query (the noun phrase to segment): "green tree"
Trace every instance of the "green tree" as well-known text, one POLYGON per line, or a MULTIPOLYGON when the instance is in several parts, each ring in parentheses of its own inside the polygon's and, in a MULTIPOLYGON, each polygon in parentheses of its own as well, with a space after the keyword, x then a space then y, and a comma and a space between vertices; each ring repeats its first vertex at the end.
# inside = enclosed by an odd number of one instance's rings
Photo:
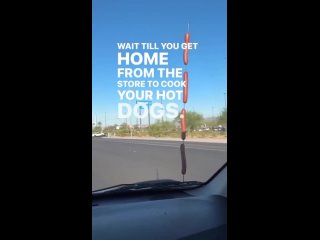
POLYGON ((158 137, 162 136, 166 136, 171 133, 176 131, 175 123, 172 121, 165 121, 163 122, 159 120, 158 120, 153 124, 151 124, 149 129, 148 131, 151 136, 158 136, 158 137))
POLYGON ((95 133, 101 133, 102 132, 102 128, 99 126, 97 126, 93 128, 92 132, 95 133))
MULTIPOLYGON (((192 131, 198 128, 203 124, 204 120, 204 119, 203 115, 193 111, 188 112, 187 110, 186 115, 187 130, 192 131)), ((175 120, 180 123, 181 122, 180 115, 175 119, 175 120)))
POLYGON ((216 119, 208 118, 210 119, 205 119, 204 122, 207 126, 207 127, 212 128, 216 126, 217 124, 217 120, 216 119))
POLYGON ((123 123, 120 125, 120 129, 127 129, 130 127, 126 124, 128 123, 123 123))
POLYGON ((227 110, 228 109, 224 108, 220 115, 219 114, 217 124, 227 126, 227 110))

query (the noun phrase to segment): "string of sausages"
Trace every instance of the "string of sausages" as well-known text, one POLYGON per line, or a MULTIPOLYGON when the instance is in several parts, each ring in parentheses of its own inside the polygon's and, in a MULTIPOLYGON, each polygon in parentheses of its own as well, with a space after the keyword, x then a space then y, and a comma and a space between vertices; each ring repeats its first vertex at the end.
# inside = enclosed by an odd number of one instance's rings
MULTIPOLYGON (((187 121, 186 116, 187 112, 186 111, 185 106, 188 101, 188 83, 189 79, 188 76, 188 72, 186 69, 183 74, 183 83, 184 81, 183 88, 183 108, 181 112, 181 137, 183 141, 186 139, 187 131, 187 121)), ((183 62, 187 67, 189 59, 188 58, 188 48, 186 47, 183 51, 183 62)), ((187 31, 184 37, 184 42, 188 44, 190 41, 190 33, 188 32, 187 31)))
MULTIPOLYGON (((180 119, 181 117, 181 137, 183 142, 180 146, 180 148, 182 164, 181 174, 183 175, 183 182, 184 180, 184 175, 186 174, 186 170, 187 166, 186 161, 185 147, 184 142, 186 138, 187 129, 186 114, 185 104, 187 103, 188 99, 188 73, 187 69, 188 61, 188 47, 186 47, 183 52, 183 60, 184 64, 186 67, 186 69, 183 74, 183 82, 184 80, 183 89, 183 108, 181 112, 180 119)), ((188 30, 185 34, 184 42, 188 44, 190 42, 189 23, 188 26, 188 30)))
MULTIPOLYGON (((186 136, 186 115, 185 104, 187 103, 188 97, 188 71, 186 70, 183 75, 184 80, 183 91, 183 100, 184 106, 181 112, 181 137, 183 141, 185 140, 186 136)), ((183 59, 184 65, 188 66, 188 48, 185 48, 183 54, 183 59)), ((185 43, 189 43, 190 41, 190 34, 188 31, 185 35, 185 43)))

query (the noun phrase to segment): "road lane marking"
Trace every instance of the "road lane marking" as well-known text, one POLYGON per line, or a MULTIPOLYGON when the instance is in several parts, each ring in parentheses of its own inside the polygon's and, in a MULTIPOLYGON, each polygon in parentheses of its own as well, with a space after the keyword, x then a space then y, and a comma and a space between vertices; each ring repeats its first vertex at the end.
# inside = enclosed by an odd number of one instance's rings
MULTIPOLYGON (((130 141, 108 140, 110 141, 106 140, 109 142, 130 143, 133 144, 142 144, 156 146, 169 146, 169 147, 173 146, 172 143, 154 143, 147 141, 130 141)), ((200 147, 204 147, 205 149, 209 149, 206 147, 209 147, 211 149, 218 150, 219 148, 222 150, 227 150, 226 147, 222 146, 210 146, 206 145, 194 144, 189 142, 187 143, 186 144, 186 148, 199 149, 204 149, 200 147), (198 148, 199 147, 201 148, 198 148)), ((176 142, 173 144, 177 144, 177 145, 173 147, 180 147, 181 142, 176 142)))
MULTIPOLYGON (((154 143, 139 141, 141 142, 135 142, 128 140, 130 141, 123 141, 113 140, 109 141, 107 140, 108 142, 121 143, 125 143, 141 145, 156 146, 165 147, 180 148, 179 142, 174 143, 179 145, 165 144, 154 143)), ((186 144, 186 149, 204 150, 213 151, 218 151, 227 152, 227 149, 211 148, 203 148, 196 146, 188 146, 188 144, 186 144)), ((204 146, 206 145, 202 145, 200 146, 204 146)))
MULTIPOLYGON (((140 140, 120 139, 122 140, 115 139, 111 139, 105 138, 105 141, 112 142, 132 143, 134 141, 136 143, 157 143, 162 144, 167 141, 167 140, 162 141, 156 140, 147 141, 145 140, 140 140)), ((186 141, 185 144, 188 145, 194 145, 199 146, 208 147, 208 145, 204 145, 203 142, 190 142, 186 141)), ((168 140, 168 141, 167 144, 178 144, 180 145, 182 141, 181 142, 177 141, 168 140)), ((216 147, 226 148, 226 146, 216 145, 215 144, 217 143, 209 143, 207 144, 212 144, 216 147)), ((219 142, 218 144, 220 144, 219 142)), ((224 145, 226 145, 225 143, 224 145)))
MULTIPOLYGON (((118 140, 126 142, 124 141, 129 141, 146 142, 151 142, 149 141, 156 142, 167 142, 178 143, 182 141, 176 140, 168 140, 170 139, 162 140, 152 139, 148 140, 144 139, 134 139, 136 138, 131 139, 127 138, 128 139, 114 138, 102 137, 99 139, 104 139, 109 141, 118 140)), ((227 143, 225 142, 206 142, 188 141, 188 139, 184 142, 189 143, 194 143, 196 144, 201 143, 214 144, 223 145, 227 145, 227 143)))

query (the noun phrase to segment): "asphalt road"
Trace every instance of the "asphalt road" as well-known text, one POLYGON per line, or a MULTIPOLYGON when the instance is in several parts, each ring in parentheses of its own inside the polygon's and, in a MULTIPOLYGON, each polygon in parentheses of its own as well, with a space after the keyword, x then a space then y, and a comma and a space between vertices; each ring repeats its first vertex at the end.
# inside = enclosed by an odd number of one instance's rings
MULTIPOLYGON (((145 140, 115 139, 94 137, 92 140, 92 190, 99 189, 125 183, 132 183, 142 181, 158 179, 172 179, 182 181, 180 147, 181 141, 145 140)), ((186 142, 185 143, 187 163, 187 170, 184 181, 193 180, 205 182, 227 161, 227 144, 221 143, 186 142)))

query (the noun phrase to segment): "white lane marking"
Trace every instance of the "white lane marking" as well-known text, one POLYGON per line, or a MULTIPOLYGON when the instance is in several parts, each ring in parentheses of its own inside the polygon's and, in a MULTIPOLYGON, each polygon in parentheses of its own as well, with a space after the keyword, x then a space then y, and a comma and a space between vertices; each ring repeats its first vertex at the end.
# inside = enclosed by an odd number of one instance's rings
MULTIPOLYGON (((143 144, 149 144, 164 145, 171 146, 173 144, 179 144, 180 147, 181 142, 168 143, 164 143, 159 141, 160 142, 140 141, 142 140, 137 141, 115 140, 108 139, 107 141, 112 142, 128 143, 143 144)), ((197 146, 204 147, 216 147, 225 149, 227 147, 223 146, 210 146, 206 145, 196 144, 189 142, 185 142, 186 144, 186 148, 187 146, 191 146, 193 145, 197 147, 197 146)))
MULTIPOLYGON (((178 144, 179 144, 179 147, 182 142, 181 140, 181 142, 177 141, 170 143, 172 142, 168 143, 164 143, 160 141, 154 142, 156 141, 149 142, 151 141, 146 141, 138 140, 140 141, 136 141, 133 143, 138 143, 153 144, 167 145, 178 144)), ((211 146, 199 144, 196 144, 192 142, 185 142, 187 148, 188 146, 201 147, 212 147, 226 149, 226 146, 217 146, 215 145, 211 146)), ((132 143, 131 141, 118 141, 121 142, 125 143, 129 142, 132 143)), ((112 142, 112 141, 113 140, 109 141, 112 142)), ((213 143, 208 143, 211 144, 213 143)))
MULTIPOLYGON (((129 142, 133 141, 140 142, 148 142, 146 143, 153 142, 160 142, 158 143, 165 142, 169 142, 174 144, 175 143, 180 143, 183 141, 181 140, 157 140, 153 139, 149 140, 131 139, 121 139, 113 138, 103 137, 99 139, 104 139, 110 141, 114 141, 129 142)), ((221 146, 222 147, 227 146, 227 143, 221 142, 200 142, 190 141, 186 140, 185 143, 192 144, 205 144, 203 143, 212 144, 217 144, 221 146)), ((201 146, 205 146, 207 145, 203 145, 201 146)))
MULTIPOLYGON (((146 140, 136 140, 138 141, 127 139, 129 140, 120 140, 104 138, 108 141, 111 142, 131 143, 134 141, 134 143, 144 143, 148 144, 152 143, 157 144, 155 143, 163 144, 164 141, 158 140, 144 141, 146 140)), ((197 144, 201 142, 185 142, 185 144, 190 146, 191 145, 199 146, 204 147, 208 147, 208 145, 197 144)), ((178 144, 180 145, 182 141, 175 141, 169 140, 170 143, 165 143, 168 144, 178 144), (171 141, 173 142, 170 142, 171 141)), ((226 148, 226 146, 220 146, 215 145, 214 147, 226 148)), ((214 143, 207 143, 210 144, 216 144, 214 143)), ((167 141, 166 139, 165 141, 167 141)))
MULTIPOLYGON (((142 145, 156 146, 167 147, 180 148, 180 144, 179 146, 175 146, 167 144, 162 144, 146 142, 140 142, 122 141, 116 141, 112 140, 108 142, 112 142, 127 143, 142 145)), ((186 145, 186 149, 190 149, 203 150, 214 151, 218 151, 227 152, 227 149, 209 148, 205 148, 191 147, 186 145)), ((178 141, 177 143, 179 143, 178 141)), ((204 146, 203 144, 202 146, 204 146)))

